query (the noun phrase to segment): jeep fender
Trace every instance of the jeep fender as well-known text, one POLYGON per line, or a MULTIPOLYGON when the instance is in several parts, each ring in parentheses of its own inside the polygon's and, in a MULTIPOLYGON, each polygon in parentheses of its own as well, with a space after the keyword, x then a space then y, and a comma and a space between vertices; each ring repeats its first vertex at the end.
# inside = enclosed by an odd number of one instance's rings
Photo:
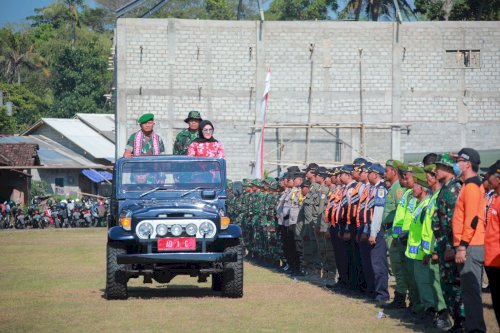
POLYGON ((241 230, 240 226, 233 224, 229 224, 227 229, 221 230, 217 236, 220 239, 228 239, 239 238, 241 235, 241 230))
POLYGON ((108 231, 108 240, 117 241, 130 241, 134 240, 134 236, 132 231, 128 231, 124 230, 121 226, 113 226, 115 227, 111 227, 108 231))

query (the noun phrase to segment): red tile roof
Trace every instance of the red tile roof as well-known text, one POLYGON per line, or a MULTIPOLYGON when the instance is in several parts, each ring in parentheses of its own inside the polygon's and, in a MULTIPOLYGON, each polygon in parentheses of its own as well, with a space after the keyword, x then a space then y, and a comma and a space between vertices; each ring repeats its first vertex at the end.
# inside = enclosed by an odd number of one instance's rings
POLYGON ((39 157, 37 152, 39 148, 38 144, 26 143, 0 143, 0 165, 11 166, 29 166, 40 165, 39 157))

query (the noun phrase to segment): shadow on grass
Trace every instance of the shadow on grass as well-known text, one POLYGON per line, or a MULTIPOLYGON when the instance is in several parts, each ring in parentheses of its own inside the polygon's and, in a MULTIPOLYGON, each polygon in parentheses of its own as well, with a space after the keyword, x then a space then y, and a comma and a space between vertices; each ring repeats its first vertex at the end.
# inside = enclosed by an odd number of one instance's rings
MULTIPOLYGON (((197 298, 218 297, 222 296, 220 292, 213 291, 210 287, 206 287, 202 288, 197 286, 189 285, 163 285, 161 286, 142 287, 134 286, 128 287, 128 299, 143 299, 166 298, 197 298)), ((101 289, 102 294, 101 297, 105 299, 105 289, 101 289)))
POLYGON ((294 276, 285 272, 275 263, 273 263, 246 255, 245 260, 255 265, 269 270, 275 273, 280 274, 290 279, 307 283, 323 289, 332 294, 353 299, 356 299, 376 307, 379 311, 383 311, 383 317, 387 317, 399 321, 400 325, 412 330, 415 332, 437 333, 442 331, 434 327, 432 321, 425 322, 409 311, 404 309, 400 310, 390 310, 384 309, 376 304, 376 302, 363 292, 351 290, 347 288, 339 288, 335 289, 326 287, 329 284, 333 284, 333 281, 305 276, 294 276))

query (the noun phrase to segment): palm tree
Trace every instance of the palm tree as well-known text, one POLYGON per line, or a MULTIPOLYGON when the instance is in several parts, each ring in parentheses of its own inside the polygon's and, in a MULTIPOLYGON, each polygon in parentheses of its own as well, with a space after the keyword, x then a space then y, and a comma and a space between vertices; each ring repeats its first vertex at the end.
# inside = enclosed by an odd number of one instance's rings
POLYGON ((361 14, 363 8, 364 12, 368 20, 377 21, 382 17, 392 20, 398 19, 399 14, 397 10, 409 20, 416 17, 408 0, 349 0, 345 7, 339 12, 339 18, 354 18, 354 20, 359 21, 361 14))
POLYGON ((14 82, 16 79, 18 84, 21 84, 21 73, 23 68, 34 70, 38 69, 43 71, 45 75, 48 75, 48 71, 46 62, 40 55, 35 52, 34 46, 34 42, 26 32, 17 32, 13 33, 10 29, 3 29, 2 34, 2 39, 0 51, 0 66, 6 79, 10 83, 14 82))
POLYGON ((77 25, 80 29, 80 24, 78 12, 78 7, 82 7, 84 4, 84 0, 65 0, 66 5, 67 3, 68 9, 68 13, 70 17, 71 21, 71 26, 72 36, 71 40, 72 44, 72 49, 75 49, 76 45, 76 27, 77 25))

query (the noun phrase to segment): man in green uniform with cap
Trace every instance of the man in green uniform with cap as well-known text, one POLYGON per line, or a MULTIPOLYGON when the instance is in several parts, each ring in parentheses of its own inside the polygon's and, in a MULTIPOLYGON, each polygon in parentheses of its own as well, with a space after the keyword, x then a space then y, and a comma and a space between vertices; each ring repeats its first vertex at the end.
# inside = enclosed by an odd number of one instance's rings
POLYGON ((154 122, 154 115, 150 113, 146 113, 137 119, 141 129, 135 133, 131 135, 127 142, 123 157, 129 158, 133 156, 150 155, 159 155, 165 152, 163 141, 157 134, 153 132, 154 122))
POLYGON ((436 161, 436 178, 442 184, 441 189, 436 201, 436 208, 432 218, 432 227, 436 241, 432 254, 433 260, 438 260, 441 277, 441 285, 446 304, 454 322, 452 329, 457 332, 465 329, 464 324, 465 316, 460 285, 461 282, 457 264, 455 262, 455 253, 453 245, 452 222, 452 218, 456 202, 462 186, 460 182, 455 176, 453 166, 456 161, 450 154, 446 153, 440 155, 436 161))
POLYGON ((189 145, 198 137, 198 133, 199 125, 202 120, 201 116, 199 111, 193 110, 189 112, 188 117, 184 121, 190 126, 186 129, 184 129, 180 132, 178 134, 174 143, 173 152, 174 155, 187 155, 187 150, 189 145))
POLYGON ((391 184, 386 197, 382 220, 383 225, 386 230, 387 245, 392 273, 396 280, 396 284, 393 302, 387 305, 387 308, 399 309, 400 308, 406 308, 406 296, 408 288, 407 284, 404 278, 403 267, 404 261, 402 248, 397 239, 393 238, 393 225, 397 208, 405 190, 400 183, 398 165, 403 164, 396 160, 387 160, 386 162, 385 177, 391 184))

